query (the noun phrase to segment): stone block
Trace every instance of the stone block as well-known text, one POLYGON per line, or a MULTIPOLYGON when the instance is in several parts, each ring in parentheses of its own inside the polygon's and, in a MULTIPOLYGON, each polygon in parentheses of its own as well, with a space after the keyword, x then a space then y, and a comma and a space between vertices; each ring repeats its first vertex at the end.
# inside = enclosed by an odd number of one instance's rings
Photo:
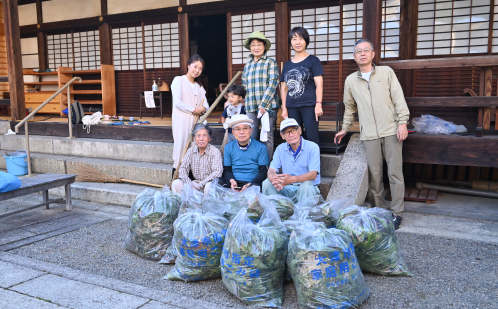
POLYGON ((144 298, 122 293, 98 286, 64 278, 53 275, 47 275, 32 280, 16 286, 10 289, 29 296, 42 298, 46 300, 69 308, 73 308, 77 309, 82 308, 94 309, 101 308, 117 308, 115 309, 137 308, 149 302, 149 299, 144 298))
POLYGON ((1 121, 0 119, 0 135, 2 135, 8 132, 9 129, 11 129, 11 126, 10 121, 1 121))
POLYGON ((320 193, 323 197, 324 199, 327 198, 328 195, 334 178, 332 177, 321 177, 321 182, 319 186, 320 193))
POLYGON ((347 199, 347 206, 354 204, 359 205, 363 205, 368 191, 368 171, 366 153, 360 138, 360 134, 354 134, 351 138, 344 154, 328 195, 327 200, 340 199, 347 199))
MULTIPOLYGON (((73 199, 81 200, 105 204, 119 205, 125 207, 131 207, 137 195, 146 188, 153 188, 145 186, 120 183, 104 183, 82 182, 77 182, 71 185, 71 193, 73 199)), ((64 197, 65 192, 63 187, 59 187, 49 190, 50 196, 64 197)), ((154 188, 158 190, 161 188, 154 188)))
POLYGON ((0 308, 5 309, 27 308, 48 309, 60 309, 60 306, 46 301, 46 300, 31 297, 18 293, 11 291, 0 289, 0 308))
POLYGON ((168 143, 133 141, 105 140, 80 138, 71 140, 54 139, 54 154, 84 157, 100 158, 120 160, 161 163, 172 163, 172 159, 173 143, 168 143))
POLYGON ((321 154, 320 158, 321 172, 321 176, 324 177, 335 177, 341 161, 342 157, 342 155, 321 154))
POLYGON ((172 165, 168 164, 141 162, 126 161, 92 158, 83 158, 73 157, 66 161, 67 174, 76 174, 77 170, 85 169, 85 166, 89 166, 108 175, 135 181, 150 183, 160 185, 171 184, 172 169, 172 165))
MULTIPOLYGON (((15 264, 0 261, 0 287, 7 288, 12 286, 41 276, 45 274, 45 273, 35 270, 22 267, 15 264)), ((5 307, 0 306, 1 309, 5 307)))
MULTIPOLYGON (((0 149, 9 151, 26 150, 25 135, 0 135, 0 149)), ((49 137, 34 136, 30 136, 30 151, 38 153, 53 153, 53 148, 52 139, 49 137)))

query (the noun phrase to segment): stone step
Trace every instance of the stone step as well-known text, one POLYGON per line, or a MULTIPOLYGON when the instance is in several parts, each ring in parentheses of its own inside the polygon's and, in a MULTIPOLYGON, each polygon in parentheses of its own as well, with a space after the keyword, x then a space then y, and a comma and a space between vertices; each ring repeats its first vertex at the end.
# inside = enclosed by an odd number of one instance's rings
MULTIPOLYGON (((146 186, 120 183, 107 183, 77 182, 71 185, 71 192, 73 200, 74 199, 109 204, 127 207, 131 207, 137 195, 145 189, 150 188, 157 190, 161 189, 146 186)), ((322 177, 322 182, 319 187, 323 197, 326 198, 331 185, 333 181, 333 177, 322 177)), ((48 192, 50 196, 65 197, 64 187, 59 188, 52 189, 48 192)))
MULTIPOLYGON (((86 160, 91 158, 138 162, 172 164, 173 143, 116 140, 108 139, 87 139, 83 138, 69 139, 62 137, 30 136, 30 148, 33 157, 36 153, 43 154, 49 154, 59 156, 84 157, 86 160)), ((334 177, 341 161, 342 155, 321 154, 321 175, 327 177, 334 177)), ((25 137, 21 135, 0 135, 0 150, 13 151, 25 149, 25 137)), ((56 171, 41 171, 44 172, 52 172, 56 173, 56 171)))
MULTIPOLYGON (((167 184, 170 185, 172 180, 172 164, 141 162, 118 160, 95 158, 85 158, 81 157, 57 155, 40 153, 31 153, 31 164, 33 173, 47 173, 70 174, 76 174, 76 168, 82 168, 83 164, 90 166, 108 175, 131 180, 161 185, 167 184)), ((0 161, 0 169, 6 169, 6 161, 2 158, 0 161)), ((0 151, 0 155, 3 157, 5 151, 0 151)))

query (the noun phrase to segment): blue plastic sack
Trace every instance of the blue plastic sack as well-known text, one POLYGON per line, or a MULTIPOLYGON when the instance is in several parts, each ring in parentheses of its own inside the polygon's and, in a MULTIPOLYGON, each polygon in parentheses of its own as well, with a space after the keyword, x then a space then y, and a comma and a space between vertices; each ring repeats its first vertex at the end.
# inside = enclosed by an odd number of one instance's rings
POLYGON ((12 191, 17 189, 21 186, 21 182, 19 178, 13 175, 4 172, 0 172, 0 193, 3 193, 12 191))

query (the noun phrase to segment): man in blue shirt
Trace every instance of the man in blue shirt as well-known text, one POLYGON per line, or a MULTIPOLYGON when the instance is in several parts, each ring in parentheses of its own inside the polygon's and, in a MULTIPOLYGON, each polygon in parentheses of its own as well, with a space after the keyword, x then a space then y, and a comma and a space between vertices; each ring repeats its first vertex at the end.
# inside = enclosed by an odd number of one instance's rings
POLYGON ((252 185, 261 187, 262 183, 265 179, 267 174, 269 161, 268 153, 265 145, 251 138, 252 128, 253 121, 246 115, 240 114, 232 116, 230 126, 235 140, 225 145, 223 165, 224 167, 223 176, 218 179, 219 184, 234 189, 242 191, 252 185))
POLYGON ((318 187, 320 183, 320 153, 319 146, 315 143, 301 138, 302 130, 296 120, 292 118, 287 118, 281 122, 280 126, 281 136, 287 142, 278 146, 275 152, 267 174, 268 178, 263 183, 263 194, 268 195, 281 194, 290 198, 296 203, 308 197, 321 194, 318 187), (282 174, 277 173, 282 168, 282 174))

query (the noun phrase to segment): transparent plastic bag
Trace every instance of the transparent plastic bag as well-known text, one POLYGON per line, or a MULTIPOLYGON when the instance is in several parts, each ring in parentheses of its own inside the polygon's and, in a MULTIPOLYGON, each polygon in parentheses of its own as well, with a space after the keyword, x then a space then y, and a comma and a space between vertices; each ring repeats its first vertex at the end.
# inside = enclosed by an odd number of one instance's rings
POLYGON ((130 210, 129 219, 129 231, 123 247, 127 250, 148 259, 156 260, 160 260, 165 253, 171 242, 173 235, 173 221, 177 218, 180 206, 180 196, 168 190, 160 191, 156 191, 152 189, 145 189, 136 197, 135 201, 130 210))
POLYGON ((241 209, 237 215, 230 224, 227 232, 221 261, 222 271, 222 281, 226 288, 241 301, 249 305, 257 305, 267 307, 281 307, 283 299, 283 285, 285 258, 287 251, 287 238, 286 231, 274 206, 270 204, 266 208, 259 222, 255 223, 249 219, 249 215, 246 209, 241 209))
POLYGON ((287 263, 296 287, 299 305, 303 308, 347 308, 361 304, 369 297, 370 293, 357 260, 351 238, 346 232, 335 229, 327 229, 323 223, 312 222, 301 225, 294 230, 289 241, 287 263))
POLYGON ((352 205, 340 211, 340 216, 338 221, 337 228, 345 231, 351 236, 362 271, 383 275, 394 276, 414 276, 405 263, 396 235, 391 212, 385 209, 379 208, 368 208, 352 205))
POLYGON ((210 190, 203 203, 207 209, 217 209, 221 212, 224 212, 225 217, 231 221, 238 213, 243 208, 248 210, 248 213, 251 220, 259 220, 264 210, 259 199, 261 195, 259 186, 252 186, 241 192, 233 190, 229 188, 224 188, 216 182, 213 182, 210 190))
POLYGON ((341 209, 345 208, 347 201, 346 199, 341 199, 339 200, 334 200, 328 201, 322 204, 315 206, 315 208, 318 208, 324 216, 324 222, 327 228, 334 227, 336 226, 338 218, 339 218, 339 213, 341 209))
POLYGON ((180 215, 174 224, 175 231, 172 245, 177 255, 175 265, 164 278, 170 280, 195 281, 219 278, 221 277, 220 259, 225 238, 226 230, 228 222, 224 217, 208 212, 204 212, 199 209, 194 210, 189 210, 185 213, 180 215))
POLYGON ((429 115, 423 115, 420 117, 412 119, 412 123, 416 132, 418 133, 433 134, 444 134, 448 135, 456 132, 457 126, 452 122, 446 121, 435 116, 429 115))
POLYGON ((289 217, 293 215, 294 211, 294 205, 293 200, 285 196, 278 194, 274 194, 276 195, 260 195, 261 199, 260 200, 263 205, 269 203, 274 203, 276 209, 279 214, 281 219, 286 221, 289 217))

